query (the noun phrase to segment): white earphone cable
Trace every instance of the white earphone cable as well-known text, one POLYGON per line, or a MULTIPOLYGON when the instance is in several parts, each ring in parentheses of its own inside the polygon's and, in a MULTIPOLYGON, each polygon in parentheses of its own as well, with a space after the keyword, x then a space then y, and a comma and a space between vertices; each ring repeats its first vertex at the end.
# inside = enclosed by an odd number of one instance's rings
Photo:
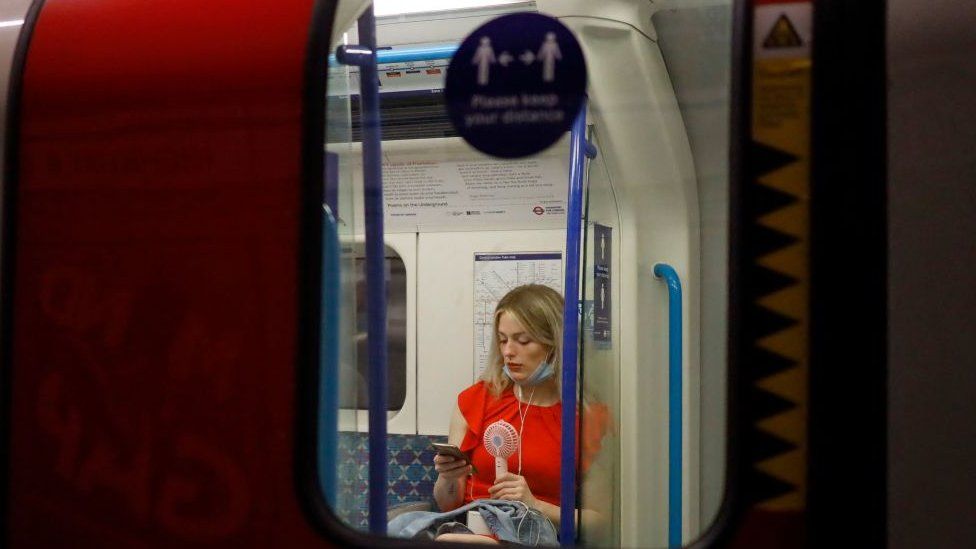
POLYGON ((525 418, 526 418, 534 396, 535 389, 533 386, 524 414, 521 407, 521 399, 523 395, 523 391, 521 387, 519 387, 519 396, 517 399, 517 406, 520 418, 518 446, 518 475, 521 475, 522 465, 522 435, 525 423, 525 418))

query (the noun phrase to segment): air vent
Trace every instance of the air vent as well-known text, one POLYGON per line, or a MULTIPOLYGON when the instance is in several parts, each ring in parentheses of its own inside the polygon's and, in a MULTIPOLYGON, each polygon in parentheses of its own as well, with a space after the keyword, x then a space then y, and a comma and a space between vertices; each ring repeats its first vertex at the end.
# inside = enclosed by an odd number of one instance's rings
MULTIPOLYGON (((443 92, 435 92, 428 91, 385 93, 380 95, 381 129, 383 140, 398 140, 428 138, 451 137, 458 135, 451 124, 446 111, 443 92)), ((353 96, 351 101, 352 117, 352 139, 357 142, 362 140, 359 100, 359 96, 353 96)))

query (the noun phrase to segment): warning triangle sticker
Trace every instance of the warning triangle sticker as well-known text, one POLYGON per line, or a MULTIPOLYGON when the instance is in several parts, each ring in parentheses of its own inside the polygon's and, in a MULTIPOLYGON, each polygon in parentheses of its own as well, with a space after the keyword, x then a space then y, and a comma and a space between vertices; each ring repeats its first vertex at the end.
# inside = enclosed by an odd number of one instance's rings
POLYGON ((778 48, 790 48, 803 46, 803 42, 792 23, 790 21, 786 14, 781 14, 765 39, 762 46, 769 49, 778 48))

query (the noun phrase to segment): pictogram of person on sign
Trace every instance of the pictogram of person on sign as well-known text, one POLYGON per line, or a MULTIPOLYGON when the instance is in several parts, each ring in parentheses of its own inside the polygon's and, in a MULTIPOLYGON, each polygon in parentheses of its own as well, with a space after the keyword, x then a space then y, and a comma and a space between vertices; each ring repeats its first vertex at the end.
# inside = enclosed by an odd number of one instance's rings
POLYGON ((537 57, 543 62, 543 82, 553 82, 555 79, 555 62, 562 59, 562 55, 554 32, 547 32, 545 40, 540 49, 537 57))
POLYGON ((489 77, 490 65, 496 63, 496 58, 492 47, 490 37, 483 36, 472 60, 472 64, 477 65, 478 67, 477 83, 482 86, 489 84, 489 77))

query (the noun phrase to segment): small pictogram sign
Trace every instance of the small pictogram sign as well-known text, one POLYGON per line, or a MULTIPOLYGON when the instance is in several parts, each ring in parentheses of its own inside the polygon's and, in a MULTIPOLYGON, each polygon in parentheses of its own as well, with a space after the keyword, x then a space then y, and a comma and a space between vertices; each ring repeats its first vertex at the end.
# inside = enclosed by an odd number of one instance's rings
POLYGON ((803 46, 803 41, 792 23, 785 13, 777 19, 769 33, 763 42, 763 48, 794 48, 803 46))
POLYGON ((569 130, 583 103, 586 85, 586 68, 582 50, 572 31, 557 19, 537 13, 513 13, 491 20, 476 29, 462 41, 447 70, 445 85, 445 99, 448 115, 459 135, 475 148, 487 154, 502 158, 518 158, 533 155, 553 145, 569 130))

